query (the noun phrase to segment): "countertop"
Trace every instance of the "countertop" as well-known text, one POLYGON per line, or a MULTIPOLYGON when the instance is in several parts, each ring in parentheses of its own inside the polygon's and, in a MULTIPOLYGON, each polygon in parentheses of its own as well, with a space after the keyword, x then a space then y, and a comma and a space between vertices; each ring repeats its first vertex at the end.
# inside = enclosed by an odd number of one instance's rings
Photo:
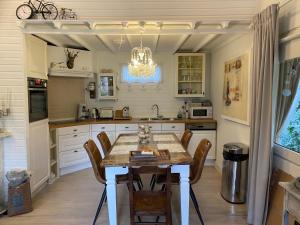
POLYGON ((192 123, 217 123, 217 121, 212 119, 185 119, 159 120, 142 120, 139 118, 131 118, 133 119, 125 120, 104 119, 94 120, 96 119, 91 119, 80 121, 73 121, 71 120, 65 121, 49 122, 49 128, 60 128, 65 127, 82 125, 97 124, 120 124, 141 123, 183 123, 187 124, 192 123))

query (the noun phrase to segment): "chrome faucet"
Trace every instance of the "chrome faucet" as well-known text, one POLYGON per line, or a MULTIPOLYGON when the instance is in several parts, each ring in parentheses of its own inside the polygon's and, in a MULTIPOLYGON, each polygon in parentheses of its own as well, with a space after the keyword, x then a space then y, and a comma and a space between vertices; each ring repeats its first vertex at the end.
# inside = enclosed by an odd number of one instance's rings
POLYGON ((155 110, 156 108, 156 117, 159 118, 160 117, 159 112, 159 106, 157 104, 153 104, 155 105, 152 105, 152 110, 155 110))

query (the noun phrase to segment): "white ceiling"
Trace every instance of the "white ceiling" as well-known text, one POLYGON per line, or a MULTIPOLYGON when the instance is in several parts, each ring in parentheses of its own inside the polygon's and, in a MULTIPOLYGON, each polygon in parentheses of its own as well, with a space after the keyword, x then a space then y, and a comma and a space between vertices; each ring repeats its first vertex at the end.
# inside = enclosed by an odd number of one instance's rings
POLYGON ((141 37, 141 30, 143 33, 142 38, 144 46, 150 47, 153 52, 168 52, 172 53, 179 52, 196 52, 205 50, 208 51, 215 47, 216 45, 221 43, 227 38, 249 32, 250 26, 250 21, 181 21, 148 21, 144 22, 136 21, 87 21, 83 20, 71 21, 51 21, 29 20, 27 21, 20 21, 20 26, 24 33, 34 34, 52 44, 63 47, 72 47, 91 50, 92 51, 101 51, 108 50, 114 53, 121 52, 128 52, 134 47, 139 45, 141 37))

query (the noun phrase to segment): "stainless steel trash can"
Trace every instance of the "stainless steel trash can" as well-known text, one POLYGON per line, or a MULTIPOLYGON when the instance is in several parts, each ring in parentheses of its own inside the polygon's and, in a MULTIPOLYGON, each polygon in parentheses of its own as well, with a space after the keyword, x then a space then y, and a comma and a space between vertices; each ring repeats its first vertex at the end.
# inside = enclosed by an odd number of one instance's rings
POLYGON ((249 149, 246 145, 239 143, 229 143, 224 145, 223 152, 224 162, 223 160, 222 177, 222 181, 221 194, 223 198, 227 201, 231 203, 246 203, 247 188, 248 168, 249 149))

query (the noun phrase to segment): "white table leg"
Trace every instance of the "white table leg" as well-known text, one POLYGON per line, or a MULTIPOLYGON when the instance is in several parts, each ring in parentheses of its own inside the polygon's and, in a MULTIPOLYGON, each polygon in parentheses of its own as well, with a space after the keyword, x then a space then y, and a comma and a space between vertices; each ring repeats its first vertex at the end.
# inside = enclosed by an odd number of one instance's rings
POLYGON ((116 179, 116 175, 125 174, 129 173, 128 172, 128 168, 126 167, 106 167, 105 170, 106 175, 107 193, 108 214, 109 218, 109 224, 112 225, 116 225, 118 224, 117 215, 117 196, 116 179))
POLYGON ((180 193, 181 213, 181 225, 189 225, 189 190, 190 192, 189 185, 189 172, 190 166, 188 165, 173 165, 171 171, 172 169, 172 173, 179 173, 180 175, 180 193))

